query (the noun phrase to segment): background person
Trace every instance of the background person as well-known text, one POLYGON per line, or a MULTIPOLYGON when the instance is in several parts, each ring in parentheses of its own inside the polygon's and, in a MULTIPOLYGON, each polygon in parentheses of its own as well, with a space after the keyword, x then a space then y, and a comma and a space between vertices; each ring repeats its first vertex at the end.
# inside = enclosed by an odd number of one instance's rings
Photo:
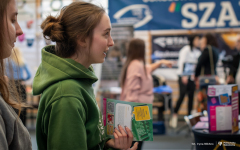
MULTIPOLYGON (((42 62, 39 67, 33 82, 33 95, 43 94, 41 96, 37 118, 36 131, 38 150, 68 150, 89 149, 89 150, 106 148, 127 149, 131 146, 133 135, 129 128, 125 127, 127 134, 120 125, 119 130, 115 127, 114 139, 107 139, 104 129, 102 115, 98 107, 93 91, 92 84, 98 80, 91 65, 95 63, 103 63, 109 48, 114 45, 114 43, 110 34, 111 28, 110 20, 103 8, 97 6, 93 4, 84 2, 74 2, 63 8, 57 17, 48 16, 41 25, 44 37, 49 38, 54 42, 56 42, 56 46, 52 45, 47 46, 42 49, 42 62)), ((134 150, 138 147, 136 143, 132 149, 134 150)))
POLYGON ((170 121, 170 126, 173 126, 171 127, 176 128, 177 126, 177 122, 178 118, 177 117, 178 111, 181 105, 186 94, 188 94, 188 115, 190 115, 192 110, 193 104, 194 95, 195 89, 194 75, 195 67, 191 68, 190 72, 186 72, 186 69, 187 65, 195 66, 197 62, 197 60, 201 53, 202 52, 198 49, 200 45, 199 40, 199 36, 197 35, 190 35, 188 41, 189 39, 189 45, 184 46, 179 52, 178 67, 177 73, 179 77, 178 82, 179 83, 180 95, 176 104, 176 105, 172 119, 170 121))
POLYGON ((207 85, 203 86, 200 87, 198 77, 201 76, 215 76, 215 83, 219 82, 218 81, 218 79, 216 69, 219 56, 218 44, 214 35, 210 33, 206 33, 208 34, 203 35, 201 39, 201 43, 200 45, 202 52, 202 53, 198 59, 198 61, 195 72, 195 81, 197 89, 200 88, 200 92, 198 94, 198 104, 197 108, 198 112, 200 112, 204 110, 207 110, 207 85), (213 62, 213 64, 211 64, 211 63, 211 58, 213 62))
MULTIPOLYGON (((25 63, 21 52, 20 49, 15 47, 14 50, 14 51, 10 57, 10 62, 7 62, 6 65, 6 73, 8 77, 9 80, 13 80, 11 81, 14 82, 18 92, 21 97, 23 102, 26 102, 26 97, 27 99, 26 92, 26 87, 24 81, 28 80, 31 78, 31 74, 29 70, 28 69, 27 65, 25 63), (26 73, 26 77, 24 76, 26 73), (12 71, 14 72, 11 72, 12 71)), ((26 109, 24 109, 21 111, 20 118, 25 126, 26 126, 26 109)))
MULTIPOLYGON (((153 80, 151 74, 153 71, 163 64, 169 67, 173 66, 171 61, 163 60, 158 61, 155 63, 148 65, 145 64, 145 44, 143 40, 139 39, 134 39, 130 41, 129 46, 127 53, 127 59, 123 67, 121 77, 121 82, 120 80, 122 90, 120 99, 124 101, 143 103, 153 103, 154 98, 153 95, 153 80)), ((139 142, 138 149, 142 149, 142 142, 139 142)))
POLYGON ((5 68, 3 59, 10 57, 15 42, 17 37, 23 34, 23 33, 18 23, 17 18, 18 11, 17 4, 16 0, 1 0, 0 5, 0 45, 0 50, 1 48, 0 55, 0 91, 1 95, 0 96, 0 150, 31 150, 32 146, 30 136, 27 130, 20 120, 15 112, 12 108, 13 107, 21 111, 21 107, 25 105, 21 104, 19 95, 15 88, 8 88, 8 84, 7 79, 4 75, 5 75, 5 68))

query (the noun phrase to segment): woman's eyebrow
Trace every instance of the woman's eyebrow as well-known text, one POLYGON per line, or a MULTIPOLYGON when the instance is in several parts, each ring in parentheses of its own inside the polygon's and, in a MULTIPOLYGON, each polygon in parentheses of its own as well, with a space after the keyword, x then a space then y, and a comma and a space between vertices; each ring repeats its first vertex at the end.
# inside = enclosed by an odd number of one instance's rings
POLYGON ((111 29, 112 28, 108 28, 103 31, 110 31, 111 29))

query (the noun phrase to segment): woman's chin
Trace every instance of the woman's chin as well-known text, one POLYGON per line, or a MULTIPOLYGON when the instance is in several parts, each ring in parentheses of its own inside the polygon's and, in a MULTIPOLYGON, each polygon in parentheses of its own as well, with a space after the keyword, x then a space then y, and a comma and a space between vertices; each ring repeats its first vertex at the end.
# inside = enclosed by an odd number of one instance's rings
POLYGON ((104 59, 101 60, 97 63, 103 63, 105 61, 105 57, 104 59))
POLYGON ((0 59, 4 59, 10 57, 12 53, 13 48, 9 46, 4 50, 7 50, 2 53, 2 58, 0 59))

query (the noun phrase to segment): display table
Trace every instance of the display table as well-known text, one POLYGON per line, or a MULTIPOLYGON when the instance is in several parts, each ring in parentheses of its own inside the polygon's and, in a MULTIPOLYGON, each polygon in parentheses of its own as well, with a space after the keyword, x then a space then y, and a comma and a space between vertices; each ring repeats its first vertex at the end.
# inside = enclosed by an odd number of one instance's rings
MULTIPOLYGON (((170 117, 169 117, 170 119, 173 113, 172 100, 172 91, 171 87, 166 85, 164 85, 157 87, 153 88, 153 93, 157 94, 161 94, 158 96, 163 96, 164 100, 164 109, 165 111, 169 109, 170 111, 170 117)), ((162 111, 162 107, 163 103, 161 102, 153 102, 153 107, 157 108, 158 110, 158 122, 161 118, 165 118, 163 116, 163 113, 159 113, 162 111)), ((165 124, 168 125, 168 121, 167 119, 163 119, 165 120, 165 124)))
POLYGON ((223 148, 225 145, 226 150, 233 150, 240 149, 240 131, 239 131, 236 133, 215 133, 209 133, 208 130, 200 129, 194 129, 194 127, 193 126, 192 130, 195 139, 195 143, 191 143, 196 146, 196 150, 213 150, 219 149, 217 150, 221 150, 225 149, 223 148), (234 146, 230 145, 232 144, 236 146, 234 146))

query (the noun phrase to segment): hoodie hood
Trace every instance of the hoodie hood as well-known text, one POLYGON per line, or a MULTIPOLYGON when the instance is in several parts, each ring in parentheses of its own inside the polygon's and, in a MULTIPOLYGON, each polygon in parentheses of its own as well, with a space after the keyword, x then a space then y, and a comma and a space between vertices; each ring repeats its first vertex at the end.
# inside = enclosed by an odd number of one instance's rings
POLYGON ((91 83, 92 84, 98 80, 96 76, 92 67, 91 65, 88 69, 79 63, 71 59, 67 58, 62 58, 55 55, 54 52, 55 46, 53 45, 49 45, 51 46, 47 46, 42 49, 42 62, 39 67, 34 78, 33 83, 33 95, 38 95, 42 93, 47 88, 53 84, 60 81, 70 79, 80 80, 85 79, 83 80, 88 79, 91 83))

